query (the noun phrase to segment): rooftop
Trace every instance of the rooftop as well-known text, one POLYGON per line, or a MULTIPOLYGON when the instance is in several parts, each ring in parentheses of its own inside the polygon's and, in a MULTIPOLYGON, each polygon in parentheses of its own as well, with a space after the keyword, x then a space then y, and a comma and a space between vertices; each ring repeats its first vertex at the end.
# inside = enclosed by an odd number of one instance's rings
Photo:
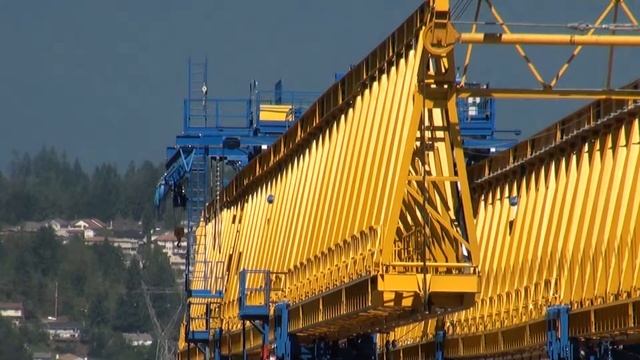
POLYGON ((19 302, 15 303, 7 302, 0 302, 0 310, 23 310, 23 304, 19 302))

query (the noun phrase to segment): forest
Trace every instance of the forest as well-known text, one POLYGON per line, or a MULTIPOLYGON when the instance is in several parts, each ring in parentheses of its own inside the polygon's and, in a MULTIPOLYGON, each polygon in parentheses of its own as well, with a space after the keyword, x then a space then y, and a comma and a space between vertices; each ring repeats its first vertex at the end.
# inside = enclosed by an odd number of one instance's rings
MULTIPOLYGON (((128 359, 127 351, 135 358, 153 358, 151 353, 141 353, 125 346, 120 333, 154 333, 141 285, 143 280, 148 288, 165 289, 165 293, 153 293, 150 299, 160 323, 166 325, 175 316, 179 306, 181 293, 176 283, 176 276, 161 248, 147 244, 140 247, 138 262, 134 259, 127 264, 120 250, 106 242, 100 245, 88 246, 80 239, 73 239, 64 244, 56 238, 52 230, 48 228, 43 228, 34 234, 22 234, 2 238, 0 242, 0 302, 23 302, 26 321, 19 329, 14 331, 25 352, 47 349, 52 347, 42 330, 42 320, 54 314, 56 287, 58 296, 57 314, 83 325, 82 343, 87 347, 89 355, 107 359, 128 359)), ((12 336, 0 336, 0 348, 11 348, 12 336)), ((76 345, 67 348, 54 344, 54 351, 72 351, 76 345)), ((153 345, 148 351, 156 351, 153 345)))
MULTIPOLYGON (((17 328, 0 316, 0 359, 31 359, 32 352, 43 351, 84 353, 92 357, 104 359, 152 359, 155 355, 155 346, 133 348, 124 342, 121 333, 150 333, 156 340, 157 334, 151 320, 141 285, 143 281, 149 288, 163 290, 150 294, 150 301, 162 327, 177 315, 182 294, 176 280, 176 275, 160 246, 153 246, 147 238, 134 259, 126 259, 120 249, 109 244, 108 239, 101 244, 89 246, 80 238, 59 239, 51 228, 42 228, 34 233, 3 233, 0 237, 0 302, 20 302, 24 305, 25 322, 17 328), (82 337, 80 343, 64 344, 52 342, 44 331, 43 320, 57 313, 58 318, 66 318, 82 325, 82 337)), ((51 148, 44 148, 35 155, 15 154, 5 173, 0 173, 0 227, 53 218, 71 219, 95 217, 106 222, 116 218, 130 219, 143 224, 144 231, 148 234, 158 220, 152 201, 154 188, 164 169, 148 161, 138 165, 131 163, 122 174, 114 164, 100 164, 91 172, 85 171, 78 160, 70 161, 65 154, 51 148)))
POLYGON ((54 148, 45 147, 34 155, 26 153, 14 153, 6 173, 0 172, 0 224, 13 224, 29 220, 37 221, 52 218, 73 219, 94 217, 106 222, 117 217, 141 221, 148 227, 153 223, 156 215, 152 200, 155 186, 164 170, 161 166, 146 160, 138 165, 131 162, 121 174, 116 164, 106 163, 97 165, 90 173, 85 170, 77 159, 70 161, 66 154, 58 151, 54 148))

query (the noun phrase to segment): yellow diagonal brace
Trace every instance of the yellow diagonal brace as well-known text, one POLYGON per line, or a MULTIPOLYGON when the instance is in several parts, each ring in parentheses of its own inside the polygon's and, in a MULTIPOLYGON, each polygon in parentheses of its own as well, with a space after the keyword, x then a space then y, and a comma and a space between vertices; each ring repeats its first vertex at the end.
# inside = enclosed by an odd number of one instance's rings
MULTIPOLYGON (((463 73, 460 82, 461 87, 466 83, 466 79, 471 58, 472 51, 473 47, 473 44, 468 44, 466 51, 464 63, 463 68, 463 73)), ((477 30, 477 23, 479 16, 481 5, 482 4, 481 0, 478 0, 474 18, 474 23, 472 24, 471 33, 475 33, 477 30)))
MULTIPOLYGON (((579 54, 582 50, 583 46, 577 46, 573 51, 571 55, 561 67, 551 82, 550 85, 551 88, 555 87, 560 78, 564 75, 571 63, 579 54)), ((615 3, 612 0, 603 11, 597 19, 594 24, 594 28, 590 29, 587 33, 587 35, 591 35, 595 33, 597 27, 601 24, 612 9, 615 3)))
POLYGON ((421 204, 433 219, 437 220, 443 227, 447 229, 448 233, 469 248, 473 245, 466 239, 456 230, 447 221, 438 211, 426 203, 422 194, 421 194, 415 189, 410 186, 407 186, 408 193, 416 200, 413 204, 421 204))
POLYGON ((479 255, 479 248, 476 235, 476 230, 473 215, 473 210, 469 188, 467 180, 467 172, 465 164, 465 156, 463 150, 459 129, 459 125, 457 111, 457 98, 454 93, 451 93, 447 103, 447 110, 448 114, 450 139, 453 152, 453 156, 457 169, 457 175, 460 180, 458 184, 459 188, 459 199, 463 212, 463 219, 459 219, 464 222, 466 228, 468 240, 467 242, 471 256, 476 260, 479 255))
POLYGON ((638 21, 631 10, 629 8, 625 1, 626 0, 620 0, 620 4, 623 10, 633 25, 637 26, 639 25, 638 21))
MULTIPOLYGON (((523 59, 527 64, 530 71, 535 78, 541 85, 544 88, 548 87, 548 86, 542 77, 530 58, 526 54, 523 47, 519 44, 514 44, 517 52, 523 59)), ((506 34, 510 34, 511 32, 509 28, 504 21, 491 1, 492 0, 485 0, 494 17, 500 25, 503 30, 506 34)))

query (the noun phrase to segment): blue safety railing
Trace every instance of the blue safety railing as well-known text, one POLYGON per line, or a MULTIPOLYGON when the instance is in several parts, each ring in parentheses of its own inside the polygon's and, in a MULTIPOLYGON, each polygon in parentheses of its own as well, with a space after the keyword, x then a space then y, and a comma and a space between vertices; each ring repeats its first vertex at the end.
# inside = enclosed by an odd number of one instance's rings
MULTIPOLYGON (((514 138, 500 138, 496 136, 499 134, 509 134, 513 136, 520 136, 521 130, 511 130, 497 129, 496 124, 496 102, 494 98, 490 97, 467 97, 465 98, 458 98, 456 101, 460 132, 463 141, 463 145, 467 152, 477 150, 487 153, 481 156, 489 155, 492 152, 504 150, 513 146, 519 141, 514 138)), ((475 88, 486 87, 489 85, 474 83, 468 83, 464 86, 475 88)), ((477 155, 477 152, 470 155, 477 155)))
POLYGON ((242 320, 258 320, 266 318, 268 319, 270 310, 271 274, 269 270, 242 269, 239 274, 239 318, 242 320))

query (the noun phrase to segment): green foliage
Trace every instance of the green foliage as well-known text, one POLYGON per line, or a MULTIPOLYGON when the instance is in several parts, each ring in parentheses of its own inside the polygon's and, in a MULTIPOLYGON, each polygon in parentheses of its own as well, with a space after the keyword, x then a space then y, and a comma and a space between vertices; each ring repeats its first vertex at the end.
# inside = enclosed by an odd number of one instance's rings
POLYGON ((92 343, 90 355, 103 359, 114 360, 150 360, 154 359, 155 353, 155 347, 151 346, 147 348, 136 348, 127 344, 119 333, 115 333, 105 328, 100 328, 92 334, 92 338, 97 340, 98 342, 92 343))
MULTIPOLYGON (((79 238, 70 239, 64 245, 50 228, 44 228, 35 233, 17 233, 0 238, 0 301, 23 302, 27 321, 18 329, 6 328, 4 323, 0 323, 0 359, 9 358, 15 359, 28 358, 25 349, 48 349, 52 347, 39 319, 54 315, 56 288, 58 296, 58 315, 83 325, 83 346, 88 348, 91 356, 106 359, 154 359, 155 345, 148 349, 128 347, 120 334, 124 332, 155 332, 141 287, 142 280, 151 288, 176 289, 176 292, 154 293, 149 297, 159 321, 163 327, 173 318, 180 302, 174 273, 165 254, 157 247, 146 245, 139 250, 139 257, 127 263, 121 250, 107 243, 88 246, 79 238)), ((148 161, 137 165, 132 162, 124 173, 120 173, 114 164, 102 164, 87 174, 77 159, 71 162, 64 153, 44 147, 35 155, 14 153, 7 173, 0 172, 0 226, 54 218, 72 219, 95 217, 107 222, 116 218, 123 218, 142 223, 144 232, 148 237, 155 225, 156 213, 152 201, 156 184, 164 169, 148 161)), ((72 352, 76 344, 55 345, 60 350, 72 352)), ((176 221, 167 211, 163 220, 170 222, 176 221)))
MULTIPOLYGON (((155 288, 166 288, 172 284, 175 284, 175 273, 171 267, 168 259, 160 247, 150 245, 146 244, 139 249, 142 258, 143 276, 148 287, 155 288)), ((156 294, 151 300, 160 323, 165 324, 169 322, 179 305, 180 299, 178 293, 167 293, 165 294, 156 294)))
POLYGON ((83 169, 78 160, 70 162, 65 154, 60 154, 53 148, 43 148, 34 156, 15 153, 9 167, 8 177, 0 173, 0 223, 13 224, 29 220, 40 220, 58 217, 69 219, 88 217, 96 217, 104 221, 109 221, 119 216, 145 222, 147 231, 151 229, 154 220, 153 195, 155 186, 163 171, 162 166, 157 166, 147 160, 138 167, 132 162, 122 176, 115 165, 106 163, 96 167, 90 177, 83 169))
MULTIPOLYGON (((174 274, 165 255, 160 248, 145 244, 140 251, 140 261, 134 258, 126 265, 122 251, 106 242, 88 247, 79 239, 73 239, 64 244, 57 240, 51 228, 44 228, 33 234, 20 234, 0 240, 0 301, 23 302, 27 318, 27 323, 21 326, 17 344, 28 344, 30 348, 46 349, 48 340, 38 319, 53 315, 55 289, 57 283, 59 315, 84 325, 83 339, 92 356, 107 359, 152 359, 154 354, 144 349, 135 349, 126 345, 119 333, 126 332, 154 333, 141 285, 142 279, 152 288, 176 289, 176 293, 162 294, 153 294, 150 298, 160 322, 164 326, 175 313, 180 301, 174 274)), ((4 332, 0 327, 0 340, 6 342, 6 347, 14 349, 15 344, 11 334, 4 339, 4 332)), ((0 343, 0 347, 5 348, 4 342, 0 343)))
POLYGON ((119 331, 124 332, 147 332, 151 331, 151 323, 146 306, 144 296, 141 290, 142 273, 137 261, 132 261, 127 269, 125 280, 125 290, 119 298, 114 316, 114 328, 119 331))
POLYGON ((0 337, 0 359, 4 359, 27 360, 31 358, 22 341, 18 332, 9 321, 0 317, 0 334, 3 334, 0 337))
POLYGON ((23 322, 19 328, 19 332, 22 343, 29 344, 29 347, 33 352, 46 349, 48 348, 48 343, 49 339, 48 336, 43 329, 41 322, 37 319, 30 319, 23 322))

